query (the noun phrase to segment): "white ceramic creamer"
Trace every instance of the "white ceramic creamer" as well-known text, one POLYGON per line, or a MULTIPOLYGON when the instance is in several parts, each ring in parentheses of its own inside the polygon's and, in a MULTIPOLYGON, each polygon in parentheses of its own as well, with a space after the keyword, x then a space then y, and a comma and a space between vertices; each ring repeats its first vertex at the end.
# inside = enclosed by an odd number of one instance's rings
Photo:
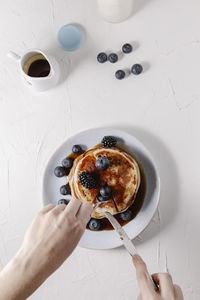
POLYGON ((126 19, 132 14, 133 8, 133 1, 135 0, 97 0, 98 8, 101 15, 106 21, 116 23, 121 22, 126 19))
POLYGON ((19 64, 20 71, 25 84, 31 88, 32 90, 40 92, 50 89, 56 85, 59 79, 60 75, 60 68, 58 63, 55 58, 41 50, 37 49, 29 49, 21 56, 13 52, 8 52, 8 56, 16 60, 19 64), (43 64, 40 65, 41 62, 45 62, 45 65, 43 64), (50 69, 42 69, 48 67, 50 69), (32 72, 31 70, 32 67, 32 72))

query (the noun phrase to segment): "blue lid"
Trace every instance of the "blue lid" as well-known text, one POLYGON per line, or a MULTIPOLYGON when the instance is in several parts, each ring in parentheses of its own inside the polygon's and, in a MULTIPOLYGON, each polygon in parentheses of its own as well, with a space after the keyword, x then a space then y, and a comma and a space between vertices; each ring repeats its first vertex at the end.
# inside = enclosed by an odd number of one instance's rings
POLYGON ((58 32, 57 38, 59 43, 63 49, 69 51, 73 51, 79 48, 82 42, 83 38, 83 32, 80 26, 73 24, 67 24, 63 26, 62 26, 58 32))

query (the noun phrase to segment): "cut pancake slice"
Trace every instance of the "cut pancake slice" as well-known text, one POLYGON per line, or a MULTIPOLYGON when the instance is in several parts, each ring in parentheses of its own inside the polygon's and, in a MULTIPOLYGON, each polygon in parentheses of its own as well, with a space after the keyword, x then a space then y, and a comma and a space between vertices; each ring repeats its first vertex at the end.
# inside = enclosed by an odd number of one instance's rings
MULTIPOLYGON (((116 208, 116 206, 113 200, 108 200, 107 202, 101 203, 98 205, 98 207, 93 211, 92 216, 94 218, 98 218, 96 219, 103 218, 105 217, 105 212, 108 212, 112 214, 113 215, 117 214, 118 212, 116 208)), ((98 201, 96 200, 92 203, 97 204, 98 201)))

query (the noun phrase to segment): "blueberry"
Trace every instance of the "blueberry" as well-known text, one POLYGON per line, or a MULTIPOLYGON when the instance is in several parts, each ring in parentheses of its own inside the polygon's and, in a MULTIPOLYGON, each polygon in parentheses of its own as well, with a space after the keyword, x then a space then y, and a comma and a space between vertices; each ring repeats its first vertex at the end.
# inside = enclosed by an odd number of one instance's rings
POLYGON ((118 70, 117 72, 116 70, 115 77, 120 80, 126 77, 124 76, 126 75, 124 71, 122 70, 118 70))
POLYGON ((72 148, 72 152, 75 154, 81 154, 82 153, 82 149, 80 145, 74 145, 72 148))
POLYGON ((61 199, 58 201, 58 205, 63 204, 67 205, 69 202, 70 201, 65 199, 61 199))
POLYGON ((71 158, 66 158, 62 160, 62 166, 66 168, 71 168, 73 165, 73 159, 71 158))
POLYGON ((108 197, 109 199, 111 196, 111 192, 112 192, 110 187, 107 185, 103 186, 100 190, 100 195, 104 198, 108 197))
POLYGON ((67 171, 64 167, 60 166, 58 166, 54 169, 54 173, 56 177, 62 177, 67 175, 67 171))
POLYGON ((125 54, 131 53, 133 49, 132 45, 127 43, 123 45, 122 50, 125 54))
POLYGON ((71 194, 70 186, 68 185, 64 185, 60 187, 60 192, 62 195, 66 195, 71 194))
POLYGON ((131 69, 131 72, 135 75, 139 75, 143 70, 143 69, 142 65, 138 64, 134 64, 131 69))
POLYGON ((91 230, 99 230, 101 228, 101 224, 100 220, 96 219, 93 219, 93 218, 89 221, 88 225, 91 230))
POLYGON ((107 54, 103 52, 102 52, 98 54, 97 59, 99 63, 103 63, 107 61, 107 54))
POLYGON ((127 221, 131 219, 132 217, 132 211, 129 209, 125 210, 127 211, 121 213, 120 216, 122 220, 127 221))
POLYGON ((98 195, 97 197, 97 201, 100 202, 108 201, 109 199, 109 197, 103 197, 102 195, 98 195))
POLYGON ((112 54, 109 54, 108 58, 109 62, 114 63, 116 63, 118 60, 118 55, 114 53, 110 53, 112 54))
POLYGON ((107 157, 103 157, 99 156, 96 161, 95 164, 96 168, 100 170, 105 170, 109 167, 110 163, 108 158, 107 157))

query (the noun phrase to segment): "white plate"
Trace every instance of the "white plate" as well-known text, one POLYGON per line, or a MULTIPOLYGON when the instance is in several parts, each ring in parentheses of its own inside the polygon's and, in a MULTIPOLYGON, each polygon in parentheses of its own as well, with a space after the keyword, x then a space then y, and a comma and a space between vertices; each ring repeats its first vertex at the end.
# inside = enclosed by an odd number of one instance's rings
MULTIPOLYGON (((124 226, 124 228, 131 239, 133 239, 144 230, 144 228, 148 225, 156 210, 158 205, 160 192, 160 181, 158 172, 154 161, 149 152, 142 143, 137 140, 134 136, 122 131, 108 128, 100 128, 98 129, 93 129, 82 132, 75 135, 70 138, 58 148, 50 159, 45 170, 43 182, 43 199, 44 205, 51 203, 56 204, 59 199, 64 198, 59 194, 59 189, 61 185, 66 183, 66 178, 59 178, 55 177, 54 172, 55 167, 61 164, 62 159, 71 153, 72 146, 75 144, 81 144, 87 149, 91 148, 99 143, 104 135, 111 135, 122 139, 129 153, 134 156, 144 171, 146 179, 146 194, 142 208, 138 214, 134 219, 124 226)), ((122 242, 115 231, 100 231, 98 232, 86 230, 79 244, 80 246, 93 249, 109 249, 121 246, 122 242)))

